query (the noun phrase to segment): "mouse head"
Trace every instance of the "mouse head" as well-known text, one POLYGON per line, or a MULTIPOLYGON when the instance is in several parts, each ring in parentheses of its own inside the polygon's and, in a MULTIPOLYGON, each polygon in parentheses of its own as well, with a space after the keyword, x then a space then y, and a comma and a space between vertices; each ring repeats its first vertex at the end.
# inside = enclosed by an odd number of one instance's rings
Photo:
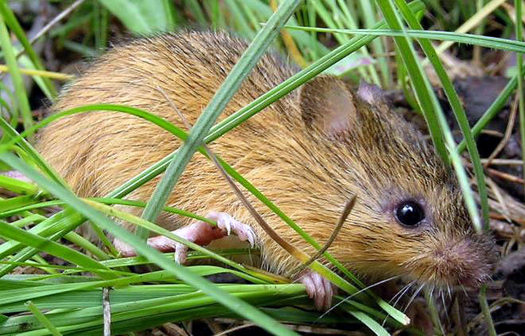
POLYGON ((327 206, 317 210, 327 225, 335 225, 344 201, 352 195, 357 195, 357 202, 329 251, 349 267, 366 276, 381 278, 398 275, 424 283, 440 286, 469 285, 476 286, 487 280, 494 261, 493 243, 489 235, 479 235, 474 233, 455 177, 417 130, 395 113, 389 109, 379 88, 363 83, 355 94, 345 83, 333 77, 320 76, 303 86, 299 94, 301 115, 306 136, 312 140, 317 163, 330 168, 332 177, 321 183, 324 189, 317 192, 326 200, 327 206))

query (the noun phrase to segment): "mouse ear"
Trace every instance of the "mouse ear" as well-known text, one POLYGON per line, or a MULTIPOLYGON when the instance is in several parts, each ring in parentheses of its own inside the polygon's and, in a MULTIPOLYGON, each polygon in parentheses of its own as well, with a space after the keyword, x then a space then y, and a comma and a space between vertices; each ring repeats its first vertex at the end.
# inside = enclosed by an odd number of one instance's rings
POLYGON ((357 95, 364 101, 371 105, 375 105, 386 102, 385 93, 381 88, 373 84, 369 84, 369 83, 361 79, 359 87, 357 91, 357 95))
POLYGON ((335 77, 327 76, 319 76, 304 84, 300 90, 300 106, 303 120, 307 126, 314 127, 324 131, 331 136, 341 135, 352 128, 356 121, 357 113, 354 96, 344 82, 335 77))

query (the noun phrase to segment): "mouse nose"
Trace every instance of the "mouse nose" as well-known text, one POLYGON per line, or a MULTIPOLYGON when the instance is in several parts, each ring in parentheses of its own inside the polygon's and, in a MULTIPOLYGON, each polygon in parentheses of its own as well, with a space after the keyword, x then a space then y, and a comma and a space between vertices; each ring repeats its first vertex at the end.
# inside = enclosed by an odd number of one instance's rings
POLYGON ((488 236, 481 236, 477 235, 457 241, 446 243, 442 248, 438 248, 434 254, 436 261, 436 274, 446 283, 450 285, 460 285, 477 288, 489 279, 495 260, 494 244, 488 236))

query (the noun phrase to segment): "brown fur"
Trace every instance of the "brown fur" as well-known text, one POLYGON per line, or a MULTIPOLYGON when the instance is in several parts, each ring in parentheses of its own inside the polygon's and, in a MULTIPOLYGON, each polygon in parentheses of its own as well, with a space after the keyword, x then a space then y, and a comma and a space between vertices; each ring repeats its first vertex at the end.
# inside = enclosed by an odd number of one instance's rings
MULTIPOLYGON (((394 275, 405 275, 410 278, 437 284, 455 284, 470 279, 474 284, 487 278, 491 259, 491 240, 473 234, 455 179, 416 131, 379 101, 373 107, 369 104, 372 94, 361 100, 339 80, 329 77, 319 77, 269 107, 211 145, 213 151, 234 167, 321 244, 328 239, 347 200, 354 194, 358 197, 356 205, 329 251, 347 266, 367 276, 383 278, 394 275), (404 228, 394 218, 394 207, 404 199, 418 200, 424 204, 428 219, 417 228, 404 228), (340 119, 335 128, 330 128, 333 116, 340 119), (348 101, 353 109, 344 110, 348 101)), ((179 126, 183 125, 157 87, 161 87, 193 125, 246 46, 243 41, 223 33, 189 32, 145 39, 111 50, 65 92, 53 109, 57 111, 87 104, 100 103, 124 104, 144 109, 160 116, 179 126)), ((41 131, 37 148, 80 196, 103 196, 176 149, 181 142, 150 123, 122 113, 100 111, 72 116, 58 121, 41 131)), ((212 164, 200 154, 195 154, 167 204, 204 215, 210 211, 223 211, 252 226, 258 233, 265 263, 271 270, 286 274, 296 262, 263 233, 212 164)), ((293 74, 297 70, 274 55, 266 54, 226 108, 223 117, 236 111, 293 74)), ((274 229, 289 242, 312 254, 312 249, 291 229, 251 195, 252 203, 274 229)), ((169 230, 189 223, 188 219, 164 214, 158 222, 169 230)), ((158 178, 134 192, 132 198, 147 201, 152 193, 158 178)))

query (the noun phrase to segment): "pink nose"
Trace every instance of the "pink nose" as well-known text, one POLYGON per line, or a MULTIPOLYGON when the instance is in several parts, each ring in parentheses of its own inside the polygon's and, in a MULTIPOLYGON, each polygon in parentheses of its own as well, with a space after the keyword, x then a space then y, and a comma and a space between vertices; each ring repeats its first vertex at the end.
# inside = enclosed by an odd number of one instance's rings
POLYGON ((491 263, 483 254, 487 251, 480 250, 478 245, 469 240, 464 240, 459 242, 446 244, 446 246, 437 250, 434 254, 436 265, 436 269, 443 278, 444 281, 452 285, 460 285, 477 288, 489 278, 490 273, 491 263))

